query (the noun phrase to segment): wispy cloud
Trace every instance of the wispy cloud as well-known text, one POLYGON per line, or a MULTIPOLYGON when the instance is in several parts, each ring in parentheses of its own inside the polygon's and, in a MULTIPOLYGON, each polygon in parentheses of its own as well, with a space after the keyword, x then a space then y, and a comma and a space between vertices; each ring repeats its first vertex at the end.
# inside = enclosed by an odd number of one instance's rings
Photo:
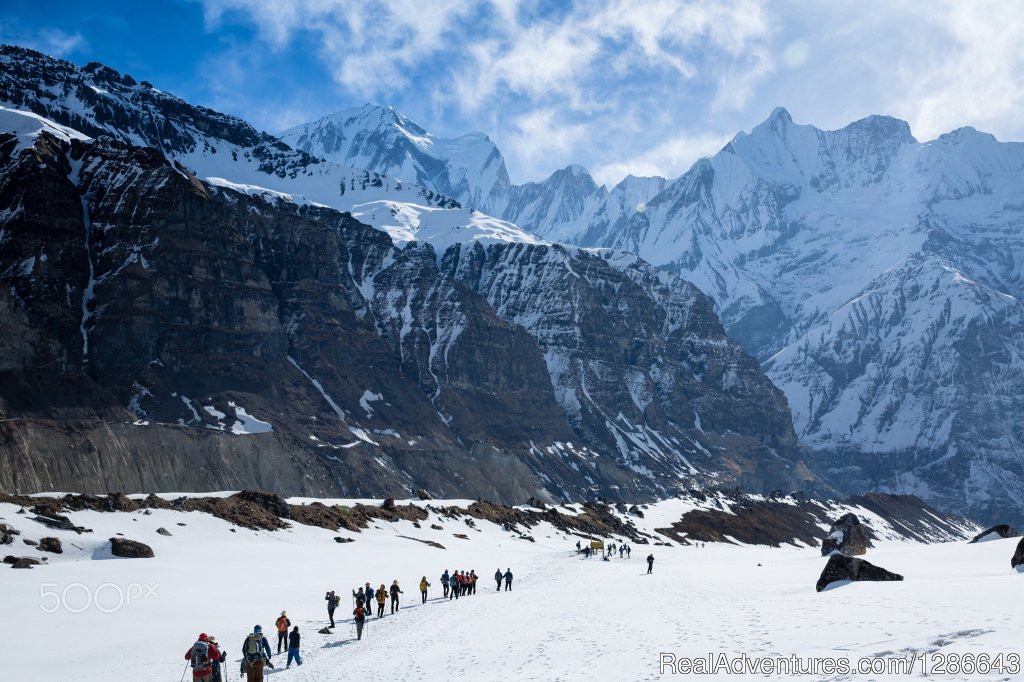
POLYGON ((70 33, 56 28, 40 28, 29 30, 21 29, 15 26, 9 26, 0 21, 0 42, 16 44, 58 57, 65 57, 87 48, 87 42, 81 34, 77 32, 70 33))

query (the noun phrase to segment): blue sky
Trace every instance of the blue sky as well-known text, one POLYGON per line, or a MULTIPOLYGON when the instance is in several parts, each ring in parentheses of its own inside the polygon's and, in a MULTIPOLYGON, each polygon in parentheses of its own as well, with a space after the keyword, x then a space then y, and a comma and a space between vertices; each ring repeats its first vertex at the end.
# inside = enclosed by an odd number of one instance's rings
POLYGON ((884 113, 908 120, 916 137, 925 140, 967 124, 1009 140, 1024 140, 1024 5, 1020 2, 848 2, 800 3, 787 1, 594 0, 572 4, 547 0, 171 0, 162 2, 7 0, 0 21, 0 39, 83 63, 96 60, 195 102, 243 117, 271 133, 365 101, 391 105, 436 134, 448 137, 477 129, 490 135, 503 151, 514 183, 538 179, 570 163, 582 163, 602 182, 614 183, 627 173, 677 176, 702 155, 713 153, 739 130, 749 130, 779 105, 787 107, 796 121, 833 129, 869 114, 884 113))

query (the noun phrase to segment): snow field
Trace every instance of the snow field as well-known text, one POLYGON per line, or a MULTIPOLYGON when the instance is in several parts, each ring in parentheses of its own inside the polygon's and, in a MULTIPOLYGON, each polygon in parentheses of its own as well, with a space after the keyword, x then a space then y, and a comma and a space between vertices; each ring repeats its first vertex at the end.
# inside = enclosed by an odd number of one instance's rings
POLYGON ((250 531, 198 512, 70 513, 73 522, 95 530, 83 535, 47 529, 9 505, 0 505, 0 519, 24 533, 2 552, 49 558, 50 565, 27 571, 1 570, 0 594, 7 611, 0 632, 20 653, 4 660, 4 680, 178 680, 182 675, 185 651, 201 631, 215 635, 228 652, 228 679, 236 678, 240 643, 256 622, 274 643, 273 620, 284 609, 303 635, 304 666, 270 673, 301 682, 340 680, 651 680, 674 677, 658 673, 659 653, 696 657, 711 654, 800 657, 902 655, 924 652, 990 654, 1019 652, 1022 630, 1017 613, 1024 591, 1024 578, 1008 567, 1015 540, 927 545, 885 540, 865 558, 906 578, 903 583, 855 583, 815 594, 814 584, 825 562, 816 549, 708 544, 705 548, 634 545, 631 560, 585 560, 574 555, 575 540, 544 524, 527 531, 537 542, 524 541, 492 524, 476 520, 477 531, 462 521, 433 515, 416 529, 411 522, 377 523, 359 534, 297 525, 282 531, 250 531), (353 641, 351 590, 367 581, 388 586, 397 578, 404 592, 400 613, 370 622, 362 642, 353 641), (451 602, 441 602, 440 574, 445 570, 477 570, 479 594, 451 602), (106 539, 118 532, 154 547, 155 560, 109 560, 106 539), (326 621, 324 593, 332 588, 342 596, 334 635, 316 634, 326 621), (20 541, 57 535, 64 543, 65 555, 44 555, 20 541), (513 592, 494 594, 494 569, 514 572, 513 592), (432 584, 429 603, 420 606, 418 584, 424 573, 432 584), (648 577, 644 557, 655 553, 654 573, 648 577), (441 542, 443 551, 410 538, 441 542), (353 543, 336 544, 334 536, 355 538, 353 543), (173 538, 156 534, 159 526, 171 531, 173 538))

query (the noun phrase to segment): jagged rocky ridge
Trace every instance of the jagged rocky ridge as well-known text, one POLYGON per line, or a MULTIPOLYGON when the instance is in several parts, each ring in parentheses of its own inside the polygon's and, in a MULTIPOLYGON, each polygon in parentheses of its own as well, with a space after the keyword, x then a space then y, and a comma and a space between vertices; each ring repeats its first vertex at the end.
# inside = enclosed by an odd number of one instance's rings
MULTIPOLYGON (((259 486, 303 494, 368 494, 423 487, 437 494, 485 495, 499 499, 583 499, 598 493, 637 499, 705 481, 740 482, 752 488, 814 486, 814 479, 800 463, 783 399, 742 351, 724 336, 707 300, 682 280, 666 280, 644 264, 615 268, 602 256, 540 244, 524 247, 513 257, 494 244, 475 248, 506 255, 508 269, 543 266, 544 279, 563 280, 577 267, 597 277, 564 290, 549 285, 543 298, 564 303, 536 314, 545 327, 521 327, 470 284, 459 246, 442 255, 418 241, 398 249, 389 237, 327 207, 221 182, 204 182, 153 149, 103 135, 93 140, 32 115, 6 110, 0 149, 0 266, 6 349, 3 354, 0 485, 11 490, 203 489, 259 486), (544 349, 602 373, 585 411, 615 415, 615 428, 565 411, 565 383, 558 403, 544 349), (615 414, 629 389, 664 393, 655 408, 615 414), (608 324, 564 330, 580 339, 573 347, 542 332, 593 316, 608 324), (666 411, 674 396, 686 396, 693 414, 666 411), (632 324, 666 332, 668 339, 633 333, 632 324), (610 328, 631 334, 610 346, 610 328), (643 368, 636 377, 622 372, 632 365, 643 368)), ((535 298, 542 292, 535 281, 522 288, 535 298)))
MULTIPOLYGON (((834 484, 850 492, 877 489, 913 492, 944 508, 995 521, 1009 514, 1024 520, 1024 508, 1015 492, 1024 484, 1024 432, 1015 416, 1024 412, 1019 386, 1024 376, 1024 273, 1024 203, 1024 148, 965 127, 924 144, 914 139, 906 122, 874 115, 833 132, 797 124, 780 108, 765 121, 677 179, 628 178, 611 191, 597 185, 580 166, 569 166, 542 182, 508 187, 489 199, 490 211, 546 238, 587 247, 606 247, 632 252, 695 283, 714 299, 727 332, 764 363, 768 376, 788 395, 798 437, 813 450, 834 484)), ((393 139, 384 124, 363 141, 393 139)), ((323 145, 307 147, 314 154, 325 153, 323 145)))

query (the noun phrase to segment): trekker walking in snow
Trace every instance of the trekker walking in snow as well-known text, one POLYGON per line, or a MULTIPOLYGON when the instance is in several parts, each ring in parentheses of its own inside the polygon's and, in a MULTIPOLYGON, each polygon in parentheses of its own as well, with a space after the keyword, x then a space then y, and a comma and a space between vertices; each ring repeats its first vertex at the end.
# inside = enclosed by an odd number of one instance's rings
POLYGON ((356 628, 357 640, 361 640, 363 629, 366 619, 366 609, 364 609, 362 601, 360 600, 353 612, 354 620, 356 628))
POLYGON ((330 621, 330 627, 335 628, 334 612, 340 602, 340 599, 333 590, 326 594, 325 599, 327 602, 327 609, 330 621))
POLYGON ((469 577, 465 571, 460 571, 460 576, 459 580, 461 597, 467 594, 469 587, 469 577))
POLYGON ((652 573, 654 560, 653 554, 650 554, 647 558, 648 568, 647 573, 650 574, 652 573))
POLYGON ((210 645, 217 648, 219 653, 219 659, 217 660, 211 659, 212 673, 211 678, 212 682, 223 682, 223 677, 221 663, 227 659, 226 652, 220 648, 219 644, 214 636, 209 636, 209 641, 210 645))
POLYGON ((420 587, 422 602, 425 604, 427 600, 427 595, 428 589, 431 584, 427 581, 426 576, 423 576, 420 583, 420 587))
POLYGON ((288 637, 288 628, 292 625, 286 615, 286 611, 282 611, 275 624, 278 632, 277 647, 277 654, 280 654, 287 649, 288 637))
POLYGON ((576 550, 578 554, 581 550, 581 542, 578 540, 576 544, 576 550))
POLYGON ((631 550, 631 548, 627 543, 626 548, 626 557, 627 559, 630 558, 631 550))
POLYGON ((510 569, 507 569, 504 575, 505 585, 505 591, 510 591, 513 578, 513 575, 510 569))
POLYGON ((497 591, 500 591, 503 575, 500 569, 496 569, 496 573, 494 574, 494 578, 496 581, 497 587, 497 591))
POLYGON ((387 599, 388 593, 384 584, 381 584, 379 588, 376 592, 376 599, 378 606, 378 618, 383 618, 384 614, 385 603, 387 599))
POLYGON ((270 659, 272 652, 267 638, 263 635, 261 625, 255 625, 252 633, 247 636, 242 645, 243 658, 242 663, 242 669, 246 674, 247 682, 264 682, 264 666, 270 659))
POLYGON ((293 658, 297 663, 300 667, 303 664, 300 652, 300 635, 298 626, 294 626, 293 631, 289 634, 288 653, 286 668, 290 668, 293 658))
POLYGON ((399 594, 403 594, 403 592, 400 588, 396 578, 390 588, 391 606, 391 613, 394 614, 399 608, 399 594))
POLYGON ((353 590, 352 594, 353 596, 355 606, 359 605, 360 601, 367 605, 369 600, 362 587, 357 590, 353 590))
POLYGON ((449 573, 446 568, 440 579, 443 589, 443 597, 448 599, 449 595, 449 573))
POLYGON ((213 668, 213 661, 220 661, 220 653, 215 645, 210 642, 206 633, 201 633, 196 641, 185 654, 184 658, 190 662, 193 682, 212 682, 213 668))

